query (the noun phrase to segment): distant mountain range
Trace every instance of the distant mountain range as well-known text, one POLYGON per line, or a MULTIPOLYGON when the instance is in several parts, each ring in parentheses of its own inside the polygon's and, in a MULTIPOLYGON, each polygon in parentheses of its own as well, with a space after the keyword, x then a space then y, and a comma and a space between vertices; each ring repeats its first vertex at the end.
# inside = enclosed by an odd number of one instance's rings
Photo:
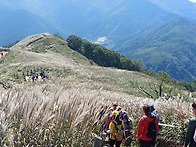
MULTIPOLYGON (((7 36, 9 33, 12 37, 8 38, 3 41, 0 38, 0 45, 4 45, 8 43, 14 41, 11 38, 15 38, 15 40, 19 40, 31 34, 34 34, 46 31, 52 33, 55 31, 60 34, 65 38, 73 34, 94 42, 100 37, 106 36, 107 38, 105 43, 104 41, 104 45, 109 48, 114 49, 125 40, 128 38, 134 38, 140 36, 144 33, 149 31, 163 24, 173 17, 173 15, 161 9, 145 0, 130 0, 132 1, 124 0, 119 1, 117 0, 112 1, 108 0, 91 1, 89 0, 81 1, 77 0, 69 1, 58 1, 56 4, 51 1, 48 1, 49 5, 45 3, 41 0, 40 3, 32 3, 32 9, 28 4, 22 7, 20 2, 16 3, 16 7, 12 6, 14 2, 9 5, 12 10, 10 13, 10 9, 5 11, 0 14, 3 15, 7 15, 8 11, 10 15, 6 17, 6 24, 12 24, 16 22, 14 21, 21 22, 21 24, 14 24, 12 27, 13 30, 19 30, 25 26, 29 26, 29 23, 36 26, 35 28, 29 27, 29 31, 21 30, 21 34, 26 33, 23 37, 18 36, 18 34, 13 31, 9 31, 9 26, 5 25, 4 21, 0 21, 0 26, 2 26, 2 30, 6 30, 6 34, 2 32, 0 36, 7 36), (19 15, 15 15, 19 9, 26 9, 23 12, 24 16, 19 15), (30 20, 25 22, 23 19, 30 20), (50 24, 54 27, 52 29, 50 24), (24 14, 28 12, 28 15, 24 14), (10 19, 14 17, 14 20, 10 19), (39 9, 43 8, 43 10, 39 9)), ((1 5, 0 10, 4 6, 0 3, 1 5)), ((8 5, 7 3, 4 2, 4 5, 8 5)))
POLYGON ((162 0, 158 1, 154 0, 103 0, 86 0, 82 1, 78 0, 66 1, 60 0, 56 1, 48 0, 47 3, 43 0, 37 1, 12 0, 8 1, 0 1, 0 46, 6 45, 17 40, 20 40, 30 35, 46 32, 53 33, 59 33, 64 39, 70 35, 75 35, 95 43, 100 37, 105 38, 98 40, 100 44, 108 48, 119 52, 141 62, 147 68, 155 71, 164 70, 171 76, 179 80, 191 80, 195 79, 196 75, 194 68, 195 59, 191 56, 194 55, 195 43, 194 36, 196 17, 195 4, 185 0, 180 1, 176 0, 171 1, 167 0, 162 0), (152 49, 156 49, 159 54, 152 56, 152 52, 155 53, 152 49), (170 53, 171 50, 179 53, 176 55, 170 53), (184 50, 186 50, 186 58, 180 55, 184 55, 184 50), (186 63, 190 67, 187 69, 186 63), (138 46, 134 44, 140 44, 138 46))
POLYGON ((156 72, 161 71, 166 71, 172 77, 174 77, 179 80, 191 80, 195 79, 196 67, 196 24, 188 21, 179 17, 172 20, 148 34, 136 40, 131 41, 124 45, 122 47, 118 52, 122 54, 125 54, 132 59, 139 61, 148 69, 152 70, 156 72))
POLYGON ((196 22, 196 3, 193 3, 188 0, 147 0, 149 1, 163 9, 170 12, 186 18, 192 20, 196 22))
POLYGON ((21 9, 12 11, 4 10, 1 9, 0 12, 1 12, 0 15, 1 20, 0 23, 0 45, 6 45, 9 43, 17 41, 15 40, 20 40, 30 35, 39 33, 51 31, 49 32, 54 33, 58 31, 51 23, 39 16, 33 14, 25 10, 21 9))

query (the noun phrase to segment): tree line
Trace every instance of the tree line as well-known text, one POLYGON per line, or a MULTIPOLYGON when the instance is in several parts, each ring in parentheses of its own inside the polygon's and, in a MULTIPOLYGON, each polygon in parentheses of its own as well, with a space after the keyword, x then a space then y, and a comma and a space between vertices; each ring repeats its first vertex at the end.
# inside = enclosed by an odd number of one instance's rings
POLYGON ((131 70, 133 71, 137 71, 141 72, 143 67, 142 66, 139 62, 134 61, 129 58, 125 56, 121 55, 114 51, 112 51, 102 46, 95 44, 92 43, 74 35, 72 35, 67 38, 68 46, 72 49, 78 52, 83 55, 90 60, 91 60, 97 64, 97 65, 107 67, 113 67, 121 69, 131 70))

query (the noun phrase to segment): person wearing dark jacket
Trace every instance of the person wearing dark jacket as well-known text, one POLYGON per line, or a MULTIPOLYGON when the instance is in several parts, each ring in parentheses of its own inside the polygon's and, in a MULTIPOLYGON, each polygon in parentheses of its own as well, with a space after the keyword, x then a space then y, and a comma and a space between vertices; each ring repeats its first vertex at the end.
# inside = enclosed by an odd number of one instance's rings
POLYGON ((192 147, 196 147, 196 143, 193 139, 194 134, 196 127, 196 103, 195 101, 192 105, 192 109, 195 116, 195 117, 190 119, 188 125, 186 135, 185 142, 183 147, 188 147, 186 146, 192 147))
POLYGON ((140 144, 140 147, 153 147, 155 146, 156 138, 151 138, 147 137, 147 134, 149 122, 153 122, 154 121, 156 125, 156 133, 157 133, 159 129, 158 122, 158 117, 155 115, 151 113, 151 107, 148 105, 144 105, 143 108, 144 114, 140 119, 137 127, 136 142, 140 144))

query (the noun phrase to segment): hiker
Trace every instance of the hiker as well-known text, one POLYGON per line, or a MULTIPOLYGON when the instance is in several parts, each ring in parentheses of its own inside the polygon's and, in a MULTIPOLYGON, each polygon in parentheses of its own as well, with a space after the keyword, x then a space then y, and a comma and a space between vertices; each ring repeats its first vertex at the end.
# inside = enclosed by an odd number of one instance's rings
MULTIPOLYGON (((158 114, 154 112, 155 110, 154 105, 152 103, 148 103, 148 104, 151 108, 151 113, 157 116, 158 120, 159 124, 160 123, 160 118, 159 114, 158 114)), ((159 125, 159 130, 163 129, 162 128, 162 127, 163 126, 159 125)), ((159 132, 158 133, 159 135, 159 132)))
POLYGON ((137 127, 136 142, 140 144, 140 147, 153 147, 155 146, 156 138, 156 133, 157 133, 159 128, 158 124, 158 120, 157 116, 152 113, 151 112, 151 107, 148 105, 144 105, 143 108, 144 114, 140 119, 137 127), (151 126, 149 122, 154 122, 155 124, 155 128, 153 129, 149 129, 149 126, 151 126), (155 135, 150 138, 146 136, 148 136, 148 132, 149 132, 148 130, 154 131, 154 132, 150 132, 150 134, 154 134, 155 133, 155 135))
POLYGON ((31 75, 33 76, 31 77, 33 82, 35 81, 35 75, 31 75))
POLYGON ((45 74, 43 69, 40 70, 40 75, 43 80, 45 78, 45 74))
POLYGON ((31 75, 31 76, 35 75, 35 71, 31 69, 30 71, 31 75))
POLYGON ((114 109, 115 111, 118 105, 118 103, 117 102, 113 102, 113 107, 110 108, 110 110, 114 111, 114 109))
POLYGON ((196 147, 196 143, 193 138, 195 132, 196 126, 196 103, 195 101, 192 105, 192 109, 193 113, 195 116, 195 117, 190 119, 188 125, 186 134, 184 146, 182 147, 188 147, 186 146, 192 147, 196 147))
POLYGON ((132 125, 132 121, 130 117, 129 119, 129 116, 127 112, 122 110, 123 109, 119 106, 116 108, 119 113, 119 117, 122 121, 123 119, 125 132, 125 137, 126 139, 124 143, 124 146, 128 147, 131 146, 132 138, 132 127, 133 129, 132 125))
POLYGON ((151 108, 151 113, 157 116, 158 118, 158 122, 160 122, 160 118, 159 114, 154 113, 155 109, 153 104, 151 103, 146 104, 149 105, 151 108))
POLYGON ((120 147, 120 143, 121 144, 123 139, 125 139, 124 124, 125 123, 121 120, 120 120, 119 116, 119 112, 115 110, 115 111, 112 112, 113 117, 114 115, 114 120, 111 121, 109 125, 109 130, 106 132, 109 133, 109 141, 110 147, 114 147, 115 144, 117 146, 115 147, 120 147))
POLYGON ((38 73, 36 73, 36 79, 38 79, 38 73))
POLYGON ((122 109, 119 105, 117 108, 118 113, 119 111, 119 116, 121 120, 123 120, 125 127, 125 128, 128 128, 128 126, 126 127, 126 124, 127 126, 129 121, 130 123, 131 119, 129 117, 127 112, 126 111, 122 111, 122 109))
POLYGON ((116 109, 118 105, 118 103, 117 102, 113 102, 113 107, 110 108, 108 112, 108 120, 106 124, 106 129, 110 128, 109 127, 110 122, 112 121, 114 117, 113 117, 112 113, 115 109, 116 111, 116 109))
POLYGON ((110 109, 108 113, 108 119, 106 125, 106 130, 110 129, 109 128, 109 125, 111 121, 115 118, 115 113, 112 112, 117 112, 119 112, 115 110, 113 111, 113 109, 110 109))
POLYGON ((31 69, 30 74, 31 72, 31 78, 34 83, 35 77, 35 71, 31 69))

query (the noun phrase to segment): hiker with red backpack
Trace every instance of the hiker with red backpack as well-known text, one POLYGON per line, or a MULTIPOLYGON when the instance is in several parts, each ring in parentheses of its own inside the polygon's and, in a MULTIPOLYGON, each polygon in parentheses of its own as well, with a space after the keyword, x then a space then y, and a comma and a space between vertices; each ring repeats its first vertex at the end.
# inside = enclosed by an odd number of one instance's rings
POLYGON ((112 116, 114 116, 114 120, 111 121, 109 125, 109 130, 106 132, 109 133, 109 141, 110 147, 114 147, 114 145, 116 145, 115 147, 120 147, 121 143, 122 143, 123 139, 125 139, 124 123, 120 118, 119 115, 120 113, 118 111, 114 110, 112 113, 112 116))
POLYGON ((106 129, 110 128, 109 127, 110 122, 114 119, 113 115, 112 114, 113 111, 115 111, 118 105, 118 103, 117 102, 113 102, 113 107, 110 108, 108 112, 108 120, 106 124, 106 129))
POLYGON ((144 114, 140 119, 137 127, 136 142, 140 144, 140 147, 154 147, 156 142, 156 135, 159 129, 158 122, 158 117, 152 113, 151 112, 151 107, 148 105, 144 105, 143 108, 144 114))
POLYGON ((113 102, 113 106, 112 109, 113 111, 116 110, 116 109, 118 105, 118 103, 117 102, 113 102))

